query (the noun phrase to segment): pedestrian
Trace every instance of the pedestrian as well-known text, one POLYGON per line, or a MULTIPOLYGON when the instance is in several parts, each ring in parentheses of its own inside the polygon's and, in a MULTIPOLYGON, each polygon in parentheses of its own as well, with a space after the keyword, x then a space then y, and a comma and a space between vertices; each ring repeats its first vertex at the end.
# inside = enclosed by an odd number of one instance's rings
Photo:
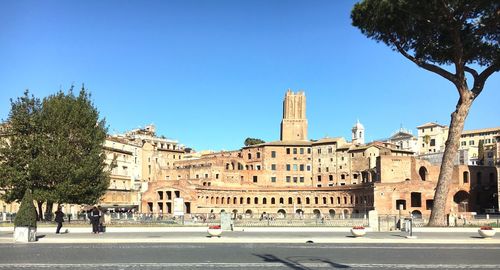
POLYGON ((99 221, 98 232, 100 233, 104 233, 105 229, 104 225, 105 223, 105 216, 103 211, 102 210, 101 206, 98 206, 99 214, 99 221))
POLYGON ((89 215, 90 221, 92 225, 92 231, 94 234, 98 234, 99 230, 100 212, 96 205, 94 206, 89 215))
POLYGON ((60 206, 58 206, 57 211, 55 213, 55 221, 57 224, 56 234, 60 234, 60 229, 62 228, 62 224, 64 221, 64 213, 62 211, 62 207, 60 206))

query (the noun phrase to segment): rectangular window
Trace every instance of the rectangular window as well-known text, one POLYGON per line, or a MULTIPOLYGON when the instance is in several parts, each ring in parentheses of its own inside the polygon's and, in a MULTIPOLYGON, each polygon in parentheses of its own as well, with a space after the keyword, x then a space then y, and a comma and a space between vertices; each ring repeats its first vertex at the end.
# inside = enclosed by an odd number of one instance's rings
POLYGON ((304 183, 304 177, 300 177, 300 182, 303 183, 304 183))
POLYGON ((300 152, 299 150, 300 154, 304 154, 304 148, 300 148, 300 152))
POLYGON ((297 148, 293 148, 293 154, 297 154, 297 148))
POLYGON ((311 148, 307 148, 307 153, 310 154, 311 154, 311 148))
POLYGON ((291 182, 291 177, 290 176, 286 176, 286 182, 289 183, 291 182))
POLYGON ((297 164, 293 164, 293 169, 294 171, 298 171, 298 165, 297 164))
POLYGON ((276 170, 276 164, 271 164, 271 170, 274 170, 272 171, 276 170))
POLYGON ((304 171, 304 164, 300 164, 299 169, 301 170, 299 171, 304 171))
POLYGON ((290 154, 290 148, 286 148, 286 154, 290 154))
POLYGON ((309 165, 307 165, 307 171, 311 171, 311 166, 309 165))
POLYGON ((318 173, 321 173, 321 168, 319 166, 318 170, 318 173))
POLYGON ((432 210, 433 206, 433 200, 426 200, 426 210, 432 210))
POLYGON ((257 176, 253 176, 253 182, 256 183, 258 182, 258 177, 257 176))
POLYGON ((317 181, 320 182, 321 182, 321 176, 319 174, 317 177, 317 181))
POLYGON ((286 170, 289 171, 291 170, 291 165, 290 164, 286 164, 286 170))
POLYGON ((296 183, 297 183, 298 179, 298 177, 293 177, 293 182, 296 183))
POLYGON ((271 151, 271 156, 272 158, 276 158, 276 151, 271 151))
POLYGON ((271 182, 274 183, 276 182, 276 177, 272 176, 274 177, 271 177, 271 182))
POLYGON ((469 143, 469 145, 474 145, 474 140, 470 140, 469 143))
POLYGON ((430 146, 435 146, 436 144, 436 143, 435 139, 431 139, 430 142, 430 146))
POLYGON ((417 192, 412 192, 411 195, 411 207, 421 207, 421 193, 417 192))
POLYGON ((318 148, 317 151, 318 154, 321 154, 321 148, 318 148))

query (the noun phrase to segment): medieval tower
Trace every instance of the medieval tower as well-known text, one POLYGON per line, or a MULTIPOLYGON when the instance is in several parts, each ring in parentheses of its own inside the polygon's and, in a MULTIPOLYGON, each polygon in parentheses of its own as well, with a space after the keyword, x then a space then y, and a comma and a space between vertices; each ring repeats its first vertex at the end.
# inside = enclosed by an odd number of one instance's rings
POLYGON ((306 117, 306 102, 305 93, 302 91, 295 93, 289 89, 285 94, 285 98, 283 104, 283 118, 281 124, 281 128, 280 141, 303 141, 307 140, 307 127, 308 125, 306 117))

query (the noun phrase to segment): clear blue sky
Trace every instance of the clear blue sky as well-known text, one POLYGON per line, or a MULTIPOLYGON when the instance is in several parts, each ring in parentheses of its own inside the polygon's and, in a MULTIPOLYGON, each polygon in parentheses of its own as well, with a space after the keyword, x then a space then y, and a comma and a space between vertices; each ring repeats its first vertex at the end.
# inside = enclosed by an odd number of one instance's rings
MULTIPOLYGON (((309 138, 344 136, 350 140, 350 130, 357 118, 364 124, 368 141, 390 136, 401 125, 414 131, 416 126, 431 121, 448 125, 458 95, 451 83, 436 75, 420 69, 384 45, 366 38, 350 23, 350 11, 355 1, 280 1, 276 0, 222 1, 0 1, 0 119, 7 119, 11 98, 19 97, 26 88, 39 97, 44 97, 61 89, 66 90, 73 84, 79 88, 83 82, 92 93, 94 102, 109 126, 109 133, 119 132, 154 123, 159 133, 198 150, 239 149, 246 137, 256 137, 269 141, 278 140, 284 93, 288 89, 306 91, 309 138)), ((466 123, 466 129, 500 126, 500 74, 496 73, 488 81, 484 91, 474 104, 466 123)))

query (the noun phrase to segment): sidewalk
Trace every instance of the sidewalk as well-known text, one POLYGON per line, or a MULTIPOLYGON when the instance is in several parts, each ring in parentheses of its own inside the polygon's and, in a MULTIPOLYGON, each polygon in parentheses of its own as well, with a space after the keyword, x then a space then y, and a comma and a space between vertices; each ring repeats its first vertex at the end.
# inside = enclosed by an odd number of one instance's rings
MULTIPOLYGON (((85 227, 69 227, 69 233, 58 235, 54 233, 56 227, 39 227, 37 233, 39 240, 35 243, 40 244, 56 243, 61 244, 96 243, 104 244, 119 243, 306 243, 311 241, 315 243, 348 243, 352 244, 369 243, 416 244, 493 244, 500 245, 500 238, 499 234, 490 239, 480 238, 477 232, 477 228, 415 228, 412 235, 417 238, 406 238, 407 233, 398 231, 386 232, 372 232, 368 227, 368 232, 364 237, 352 238, 349 227, 332 227, 328 228, 306 227, 255 227, 237 228, 233 231, 224 231, 221 238, 215 237, 209 238, 205 227, 108 227, 105 234, 91 234, 91 227, 85 227)), ((13 243, 12 227, 0 227, 0 244, 13 243)), ((63 232, 67 227, 63 227, 63 232)))

